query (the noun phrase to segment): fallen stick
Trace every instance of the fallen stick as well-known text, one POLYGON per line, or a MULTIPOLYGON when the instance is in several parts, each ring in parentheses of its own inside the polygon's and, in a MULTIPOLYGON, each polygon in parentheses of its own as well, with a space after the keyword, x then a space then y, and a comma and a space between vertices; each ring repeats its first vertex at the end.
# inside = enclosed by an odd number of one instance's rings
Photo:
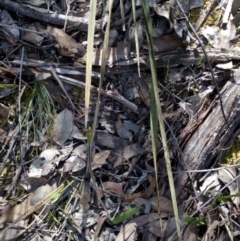
MULTIPOLYGON (((34 7, 34 8, 31 7, 24 4, 19 4, 18 2, 14 2, 9 0, 1 0, 0 3, 0 8, 6 9, 6 10, 14 12, 27 17, 31 18, 51 24, 56 25, 63 27, 65 23, 66 19, 67 21, 67 26, 75 25, 80 31, 84 31, 86 32, 88 28, 88 19, 86 18, 72 16, 68 16, 54 12, 50 11, 48 14, 48 11, 41 8, 34 7)), ((95 27, 96 29, 100 29, 100 24, 96 21, 95 27)))

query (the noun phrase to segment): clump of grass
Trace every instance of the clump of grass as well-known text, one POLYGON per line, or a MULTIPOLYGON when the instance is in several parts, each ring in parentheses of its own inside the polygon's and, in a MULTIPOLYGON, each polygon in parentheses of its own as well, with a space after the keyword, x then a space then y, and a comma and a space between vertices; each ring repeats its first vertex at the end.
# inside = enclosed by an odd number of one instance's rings
POLYGON ((36 81, 32 89, 28 95, 28 96, 24 102, 25 103, 25 107, 22 112, 23 117, 22 122, 22 128, 30 123, 31 123, 34 130, 34 134, 36 134, 36 130, 41 130, 45 129, 51 132, 51 127, 53 122, 53 118, 55 111, 55 106, 51 96, 50 95, 44 83, 44 81, 36 81))

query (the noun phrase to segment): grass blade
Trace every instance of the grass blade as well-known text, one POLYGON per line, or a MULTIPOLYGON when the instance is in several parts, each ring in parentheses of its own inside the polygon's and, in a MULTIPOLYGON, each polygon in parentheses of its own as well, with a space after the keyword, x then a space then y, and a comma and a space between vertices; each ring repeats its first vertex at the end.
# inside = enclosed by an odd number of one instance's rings
MULTIPOLYGON (((143 0, 140 2, 142 2, 146 23, 147 35, 147 39, 149 54, 150 64, 152 76, 152 90, 154 97, 152 98, 153 102, 151 105, 152 106, 151 111, 151 128, 155 128, 156 124, 156 120, 155 115, 157 113, 160 130, 161 134, 165 160, 167 169, 169 183, 172 199, 177 230, 179 240, 181 236, 180 228, 180 224, 177 205, 175 189, 174 184, 173 177, 171 169, 171 165, 167 143, 166 134, 165 130, 163 116, 160 101, 158 96, 157 75, 155 59, 154 57, 152 33, 152 23, 149 6, 149 1, 143 0)), ((154 155, 154 160, 155 172, 157 172, 157 164, 156 155, 154 155)), ((155 141, 156 141, 155 137, 153 136, 153 144, 156 145, 155 141)), ((153 151, 155 151, 156 147, 157 146, 153 147, 153 151)), ((153 135, 157 135, 155 131, 155 134, 152 130, 153 135)))
POLYGON ((94 35, 95 29, 95 21, 96 11, 97 1, 93 0, 90 0, 90 8, 89 13, 90 11, 88 30, 88 35, 87 40, 88 44, 87 46, 86 65, 86 78, 85 97, 85 128, 87 128, 88 116, 89 112, 90 98, 90 92, 91 82, 92 68, 93 58, 92 60, 93 54, 94 35))

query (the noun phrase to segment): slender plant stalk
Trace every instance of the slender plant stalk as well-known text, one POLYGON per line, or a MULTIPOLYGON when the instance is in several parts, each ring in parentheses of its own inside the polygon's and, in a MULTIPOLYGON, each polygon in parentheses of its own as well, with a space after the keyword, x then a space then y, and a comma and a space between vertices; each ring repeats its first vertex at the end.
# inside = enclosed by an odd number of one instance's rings
MULTIPOLYGON (((155 61, 153 48, 152 29, 152 22, 150 14, 149 3, 149 2, 145 0, 141 0, 144 12, 146 23, 147 35, 147 39, 149 54, 150 64, 152 76, 152 89, 154 97, 154 98, 151 99, 156 101, 150 105, 152 106, 156 106, 151 108, 151 115, 153 118, 157 109, 158 123, 159 121, 159 123, 162 140, 163 147, 164 151, 164 155, 167 169, 169 184, 171 193, 176 224, 178 239, 180 240, 181 236, 180 225, 177 203, 175 190, 173 178, 171 167, 171 164, 169 156, 169 150, 168 150, 166 134, 164 124, 163 116, 160 102, 158 94, 157 77, 156 65, 155 61)), ((155 172, 157 167, 157 162, 156 157, 154 154, 155 158, 154 162, 155 168, 155 172)), ((156 120, 152 119, 151 122, 155 121, 156 120)), ((155 149, 152 150, 155 151, 155 149)))
MULTIPOLYGON (((97 194, 98 200, 107 214, 107 215, 110 221, 112 219, 111 218, 107 209, 104 203, 102 202, 95 179, 92 169, 91 163, 93 158, 94 148, 93 149, 94 143, 93 145, 96 128, 99 110, 100 103, 101 91, 98 91, 98 95, 95 112, 93 124, 93 128, 88 130, 88 158, 89 170, 90 174, 93 184, 95 190, 97 194)), ((108 55, 108 47, 110 28, 110 23, 113 0, 110 0, 109 3, 109 17, 108 15, 109 21, 108 20, 107 23, 104 39, 103 48, 103 52, 101 61, 102 65, 101 66, 100 73, 99 90, 101 90, 104 77, 105 73, 106 63, 106 59, 108 55)))
POLYGON ((88 119, 90 100, 90 93, 92 73, 93 53, 94 38, 95 26, 95 21, 97 1, 93 0, 90 0, 90 11, 89 9, 90 15, 89 19, 88 32, 88 37, 87 41, 88 41, 87 49, 86 68, 86 77, 85 96, 85 128, 87 128, 88 119))

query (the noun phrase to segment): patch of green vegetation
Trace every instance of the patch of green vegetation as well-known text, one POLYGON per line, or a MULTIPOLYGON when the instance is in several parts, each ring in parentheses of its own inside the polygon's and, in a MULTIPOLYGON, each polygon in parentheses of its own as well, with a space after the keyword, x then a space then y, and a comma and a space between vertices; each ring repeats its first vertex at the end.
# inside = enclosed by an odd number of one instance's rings
POLYGON ((227 165, 236 164, 240 163, 240 135, 238 135, 238 136, 234 143, 228 150, 224 157, 223 164, 229 164, 227 165))
POLYGON ((184 218, 183 216, 183 221, 188 224, 195 223, 198 225, 196 226, 205 226, 207 225, 206 220, 206 218, 200 217, 195 217, 185 216, 184 218))
MULTIPOLYGON (((219 7, 214 7, 216 8, 212 9, 210 14, 207 19, 207 20, 204 25, 208 25, 210 26, 212 25, 216 25, 216 21, 217 21, 219 17, 220 11, 219 7)), ((210 2, 209 0, 206 0, 204 4, 204 9, 206 9, 206 8, 210 2)))
POLYGON ((78 98, 80 98, 84 100, 85 96, 85 89, 81 87, 77 86, 73 86, 72 91, 73 95, 78 96, 78 98))
MULTIPOLYGON (((195 8, 189 11, 189 19, 192 23, 196 23, 198 20, 200 16, 207 8, 210 2, 210 0, 205 0, 203 8, 195 8)), ((217 5, 211 11, 208 17, 204 21, 203 27, 207 25, 210 26, 216 25, 217 20, 219 19, 220 9, 217 5)))
POLYGON ((42 130, 47 128, 50 132, 52 128, 53 118, 53 117, 56 111, 55 110, 55 106, 51 96, 48 91, 44 83, 44 81, 36 81, 32 89, 26 91, 22 99, 23 106, 22 111, 22 117, 23 115, 22 124, 22 128, 30 123, 31 123, 34 130, 34 135, 36 134, 36 130, 42 130))
POLYGON ((117 216, 113 219, 111 221, 112 224, 115 225, 122 223, 131 217, 138 212, 140 212, 138 211, 142 208, 138 207, 133 207, 135 208, 132 208, 124 212, 123 212, 117 216))
POLYGON ((198 20, 201 13, 201 8, 194 8, 193 10, 192 8, 189 12, 189 19, 191 23, 196 23, 198 20))
POLYGON ((222 203, 224 203, 231 200, 231 198, 235 197, 239 197, 239 192, 238 194, 225 196, 221 195, 217 197, 216 196, 215 202, 219 204, 222 203))

